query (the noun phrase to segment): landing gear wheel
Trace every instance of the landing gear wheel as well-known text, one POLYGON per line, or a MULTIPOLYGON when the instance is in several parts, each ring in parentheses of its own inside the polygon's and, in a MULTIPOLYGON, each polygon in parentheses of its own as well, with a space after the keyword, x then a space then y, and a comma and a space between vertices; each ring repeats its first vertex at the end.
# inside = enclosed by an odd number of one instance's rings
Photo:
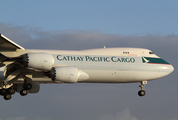
POLYGON ((7 91, 6 89, 1 89, 0 91, 0 95, 5 95, 7 91))
POLYGON ((27 95, 28 94, 28 90, 23 89, 20 91, 20 95, 23 96, 27 95))
POLYGON ((26 84, 25 88, 26 90, 30 90, 32 88, 32 84, 28 83, 29 84, 26 84))
POLYGON ((9 88, 8 90, 7 88, 7 92, 10 94, 15 94, 15 90, 13 88, 9 88))
POLYGON ((10 95, 12 94, 8 94, 4 95, 4 97, 5 100, 10 100, 12 96, 10 95))
POLYGON ((139 96, 145 96, 146 93, 145 90, 140 90, 138 93, 139 96))

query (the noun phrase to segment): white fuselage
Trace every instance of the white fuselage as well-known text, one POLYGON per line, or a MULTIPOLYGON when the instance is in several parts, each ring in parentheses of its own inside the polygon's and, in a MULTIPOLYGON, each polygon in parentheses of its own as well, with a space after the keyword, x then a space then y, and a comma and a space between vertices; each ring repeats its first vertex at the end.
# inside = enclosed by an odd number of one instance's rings
MULTIPOLYGON (((105 48, 101 49, 96 49, 77 51, 67 51, 33 50, 26 50, 26 52, 40 52, 52 54, 54 58, 54 66, 69 66, 78 68, 82 74, 78 76, 79 78, 77 82, 101 83, 125 83, 134 82, 147 81, 157 79, 165 76, 169 74, 174 70, 173 66, 154 54, 149 50, 148 49, 132 48, 105 48)), ((39 76, 35 78, 35 74, 34 76, 34 81, 42 83, 46 83, 51 82, 51 79, 43 76, 39 76)))

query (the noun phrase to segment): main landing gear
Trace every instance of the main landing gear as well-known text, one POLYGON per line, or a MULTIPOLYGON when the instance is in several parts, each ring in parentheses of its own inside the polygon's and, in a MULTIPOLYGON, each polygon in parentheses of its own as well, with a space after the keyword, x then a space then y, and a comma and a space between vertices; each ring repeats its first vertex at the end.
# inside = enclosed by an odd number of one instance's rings
POLYGON ((5 101, 6 100, 10 100, 12 96, 12 94, 15 94, 15 90, 14 90, 13 86, 7 89, 2 88, 4 89, 0 89, 0 95, 4 96, 5 101))
POLYGON ((141 89, 139 92, 138 90, 138 94, 141 98, 141 96, 145 96, 146 93, 144 89, 144 85, 147 84, 147 81, 142 81, 141 83, 140 81, 140 86, 138 86, 142 88, 141 89))
POLYGON ((31 91, 32 87, 32 83, 31 85, 32 80, 32 76, 30 75, 25 75, 24 78, 24 83, 23 88, 20 92, 20 95, 23 96, 27 95, 29 92, 30 89, 31 91))
MULTIPOLYGON (((14 85, 9 88, 8 89, 4 88, 0 89, 0 95, 2 95, 3 96, 5 100, 10 100, 10 98, 11 100, 13 93, 14 95, 17 90, 16 86, 15 88, 14 86, 14 85)), ((32 88, 32 84, 31 83, 27 83, 23 85, 22 90, 20 90, 20 95, 23 96, 27 95, 29 92, 29 90, 33 89, 32 88)))
POLYGON ((24 96, 28 94, 30 89, 32 88, 32 84, 28 83, 26 84, 24 84, 24 89, 21 90, 20 93, 21 96, 24 96))
POLYGON ((12 94, 15 94, 15 92, 20 92, 20 95, 23 96, 27 95, 32 88, 32 83, 31 85, 32 81, 32 77, 29 75, 25 75, 23 79, 24 79, 24 84, 19 88, 18 87, 18 86, 10 84, 12 85, 10 86, 3 84, 5 83, 1 83, 2 85, 1 84, 0 95, 2 95, 3 96, 5 100, 10 100, 12 98, 12 94), (16 90, 18 89, 20 89, 21 90, 16 90))

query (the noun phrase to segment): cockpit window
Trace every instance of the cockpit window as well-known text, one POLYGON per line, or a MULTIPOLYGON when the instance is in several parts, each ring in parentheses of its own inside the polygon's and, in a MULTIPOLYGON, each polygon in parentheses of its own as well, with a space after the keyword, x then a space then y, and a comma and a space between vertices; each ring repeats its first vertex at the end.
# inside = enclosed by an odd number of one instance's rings
POLYGON ((149 52, 149 54, 155 54, 153 52, 149 52))

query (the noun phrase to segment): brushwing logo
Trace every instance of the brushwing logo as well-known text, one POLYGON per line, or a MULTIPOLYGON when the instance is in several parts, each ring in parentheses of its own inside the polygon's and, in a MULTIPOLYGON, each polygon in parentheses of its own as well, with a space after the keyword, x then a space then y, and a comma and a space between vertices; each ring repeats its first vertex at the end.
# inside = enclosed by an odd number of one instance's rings
POLYGON ((145 57, 142 57, 142 62, 145 63, 149 63, 149 59, 148 61, 145 57))

